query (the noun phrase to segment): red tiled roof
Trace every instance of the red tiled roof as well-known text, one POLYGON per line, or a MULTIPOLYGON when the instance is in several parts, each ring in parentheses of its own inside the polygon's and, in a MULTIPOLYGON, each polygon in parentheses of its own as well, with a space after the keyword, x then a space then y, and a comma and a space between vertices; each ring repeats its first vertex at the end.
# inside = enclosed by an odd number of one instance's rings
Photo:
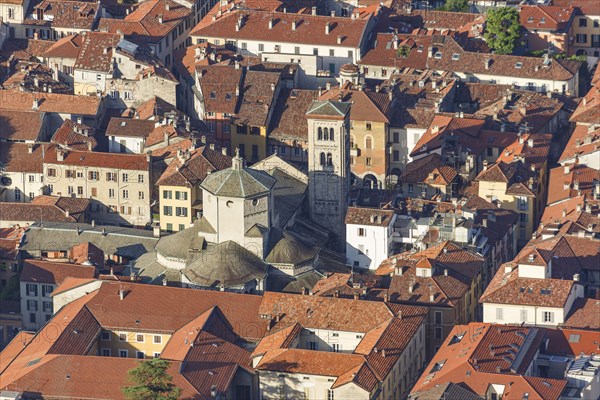
POLYGON ((541 171, 547 162, 548 154, 549 154, 552 135, 548 134, 523 134, 503 150, 500 154, 496 162, 503 162, 508 164, 520 160, 529 166, 534 166, 537 171, 541 171))
POLYGON ((305 117, 306 112, 312 103, 317 97, 317 92, 311 90, 289 89, 281 88, 279 97, 271 119, 268 137, 283 140, 290 139, 295 140, 308 141, 307 134, 308 130, 307 121, 305 117))
POLYGON ((193 187, 202 182, 208 173, 219 171, 231 167, 231 157, 224 155, 221 151, 211 150, 207 145, 194 150, 181 150, 181 156, 186 158, 176 157, 167 167, 165 171, 157 181, 155 185, 178 186, 182 186, 193 187))
POLYGON ((413 392, 420 392, 434 387, 438 384, 448 382, 459 383, 482 397, 486 395, 489 385, 494 384, 504 386, 504 397, 512 399, 520 399, 528 392, 529 399, 544 400, 558 400, 567 384, 567 380, 559 380, 524 376, 526 370, 532 362, 544 337, 544 332, 536 328, 509 326, 498 326, 480 323, 472 323, 468 325, 459 325, 454 327, 443 345, 431 361, 413 388, 413 392), (521 361, 514 365, 517 355, 523 353, 521 361), (531 343, 525 340, 531 336, 531 343))
POLYGON ((67 277, 86 278, 94 278, 96 271, 95 267, 75 264, 64 263, 35 260, 26 260, 24 263, 20 279, 23 282, 33 282, 59 284, 67 277))
POLYGON ((580 101, 577 107, 571 116, 569 121, 584 124, 600 124, 600 83, 596 83, 580 101))
POLYGON ((549 176, 547 204, 551 205, 563 201, 579 196, 591 197, 594 190, 594 181, 600 181, 600 171, 581 165, 574 165, 560 166, 550 170, 549 176), (566 169, 570 172, 565 173, 566 169))
POLYGON ((102 72, 109 72, 112 67, 112 63, 113 51, 121 39, 120 35, 112 33, 102 32, 86 32, 83 42, 74 67, 75 69, 79 69, 102 72))
POLYGON ((427 59, 427 49, 431 44, 431 36, 415 35, 398 35, 398 49, 396 49, 393 43, 394 35, 391 33, 386 33, 378 32, 372 42, 371 46, 364 55, 359 62, 360 65, 368 66, 372 65, 377 66, 386 66, 400 71, 406 68, 421 70, 426 69, 427 59), (406 56, 399 54, 399 48, 408 52, 406 56))
POLYGON ((577 125, 573 131, 559 159, 559 163, 574 162, 578 156, 588 156, 597 152, 599 158, 600 156, 600 125, 595 128, 593 126, 577 125))
POLYGON ((520 7, 519 17, 521 26, 528 30, 549 30, 562 32, 566 32, 569 28, 571 20, 575 13, 576 15, 575 8, 571 7, 568 8, 559 6, 554 6, 524 5, 520 7))
POLYGON ((45 117, 44 113, 35 111, 24 111, 6 110, 0 109, 0 121, 2 121, 2 129, 0 129, 0 140, 5 141, 28 141, 30 142, 37 141, 41 135, 45 117))
POLYGON ((425 133, 423 133, 410 154, 413 156, 439 148, 443 143, 445 135, 451 133, 458 137, 463 142, 465 146, 473 146, 486 121, 479 119, 463 118, 459 118, 444 116, 436 116, 425 133))
POLYGON ((236 10, 229 13, 225 13, 214 21, 205 19, 213 17, 209 15, 190 32, 190 36, 196 37, 217 38, 223 37, 234 40, 240 40, 244 39, 260 41, 270 41, 274 37, 278 37, 278 42, 343 47, 359 48, 367 23, 367 19, 354 19, 339 17, 327 17, 286 13, 241 10, 236 10), (243 15, 245 20, 239 30, 235 28, 238 18, 243 15), (325 24, 330 24, 330 34, 325 34, 325 24), (269 30, 269 22, 273 18, 273 28, 269 30), (292 31, 292 21, 296 21, 296 29, 292 31), (341 44, 338 44, 338 36, 341 36, 341 44))
POLYGON ((351 102, 352 106, 350 110, 350 119, 353 121, 371 121, 388 123, 391 117, 392 107, 392 102, 387 93, 355 90, 346 89, 345 87, 336 87, 329 90, 324 90, 319 100, 325 100, 351 102))
POLYGON ((140 137, 145 138, 155 129, 155 121, 143 119, 137 119, 113 117, 110 121, 106 130, 106 136, 140 137))
POLYGON ((73 150, 94 150, 98 143, 94 136, 95 129, 84 124, 78 124, 69 119, 66 119, 58 130, 56 131, 51 140, 52 143, 60 145, 73 150))
POLYGON ((63 94, 38 92, 25 92, 5 90, 0 90, 0 109, 4 110, 19 111, 25 111, 32 110, 34 99, 37 99, 39 103, 38 110, 42 112, 57 113, 75 115, 96 116, 99 110, 101 100, 96 96, 79 96, 63 94))
POLYGON ((379 226, 389 226, 392 220, 394 214, 394 210, 384 210, 367 208, 353 207, 349 207, 346 214, 345 223, 348 224, 362 225, 379 226))
POLYGON ((44 57, 52 58, 54 57, 66 59, 76 59, 80 51, 81 47, 84 42, 85 36, 81 34, 77 34, 75 35, 70 35, 60 39, 53 43, 51 47, 47 49, 44 53, 44 57))
POLYGON ((161 40, 172 31, 178 27, 192 13, 191 9, 172 0, 149 0, 137 4, 136 9, 123 19, 103 18, 100 19, 98 29, 107 31, 113 33, 120 31, 125 35, 155 43, 161 40), (162 23, 159 21, 162 16, 162 23))
POLYGON ((79 151, 61 150, 65 153, 63 161, 59 161, 57 157, 57 148, 51 145, 46 152, 46 157, 44 161, 47 164, 53 164, 73 166, 85 166, 101 168, 110 168, 134 170, 145 171, 149 170, 149 162, 146 155, 114 153, 107 153, 84 151, 79 151))

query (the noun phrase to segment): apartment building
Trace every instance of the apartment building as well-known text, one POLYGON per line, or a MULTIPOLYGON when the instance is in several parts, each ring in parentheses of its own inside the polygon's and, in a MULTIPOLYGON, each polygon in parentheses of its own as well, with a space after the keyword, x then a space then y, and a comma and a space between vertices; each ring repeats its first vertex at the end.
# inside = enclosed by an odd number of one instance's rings
POLYGON ((112 18, 101 18, 97 29, 115 34, 120 32, 130 41, 137 45, 148 45, 161 62, 168 68, 173 67, 173 50, 182 49, 186 46, 191 44, 188 34, 191 28, 193 18, 191 9, 187 6, 171 0, 152 0, 141 3, 133 8, 131 12, 122 19, 112 18))
POLYGON ((83 151, 71 151, 52 146, 46 152, 46 157, 43 164, 44 180, 48 186, 48 192, 53 195, 89 198, 93 201, 90 207, 90 218, 102 223, 123 225, 144 226, 153 219, 150 212, 151 194, 151 161, 149 155, 135 155, 106 153, 83 151))
POLYGON ((594 65, 600 57, 600 12, 594 0, 581 0, 573 4, 565 0, 555 0, 552 5, 566 7, 572 6, 576 7, 576 11, 572 26, 572 34, 570 38, 572 50, 573 54, 587 56, 587 61, 589 65, 594 65))
POLYGON ((79 278, 94 278, 96 274, 96 268, 92 265, 85 265, 35 260, 27 260, 23 263, 23 267, 20 278, 20 289, 22 294, 21 303, 21 313, 23 317, 23 326, 28 330, 38 330, 48 322, 53 316, 53 304, 51 295, 54 290, 62 281, 68 277, 79 278))
POLYGON ((0 200, 12 202, 29 202, 34 198, 45 193, 45 186, 43 178, 43 156, 49 145, 41 144, 11 143, 3 143, 0 146, 0 162, 2 162, 3 167, 0 173, 0 200))
POLYGON ((374 270, 386 259, 391 255, 392 247, 392 232, 394 224, 396 220, 396 213, 392 210, 385 210, 353 207, 349 207, 347 212, 345 221, 346 227, 346 262, 354 267, 374 270))
POLYGON ((250 10, 234 10, 223 13, 208 14, 189 34, 196 44, 207 42, 213 45, 227 45, 233 50, 240 51, 243 55, 260 56, 263 61, 291 63, 298 63, 302 75, 301 80, 304 87, 316 88, 335 76, 344 64, 355 63, 361 58, 367 42, 367 34, 374 22, 371 14, 357 18, 350 18, 317 16, 315 11, 310 14, 299 14, 250 10))
POLYGON ((559 53, 572 54, 573 35, 577 12, 576 7, 565 7, 553 5, 525 5, 520 8, 519 17, 521 26, 527 31, 526 40, 526 46, 528 50, 533 51, 546 50, 551 49, 559 53))
POLYGON ((227 156, 226 151, 218 151, 206 146, 197 149, 193 148, 178 151, 176 156, 155 184, 159 187, 160 199, 160 228, 168 232, 181 231, 190 227, 193 221, 197 219, 202 212, 202 191, 200 184, 208 174, 231 167, 231 157, 227 156))

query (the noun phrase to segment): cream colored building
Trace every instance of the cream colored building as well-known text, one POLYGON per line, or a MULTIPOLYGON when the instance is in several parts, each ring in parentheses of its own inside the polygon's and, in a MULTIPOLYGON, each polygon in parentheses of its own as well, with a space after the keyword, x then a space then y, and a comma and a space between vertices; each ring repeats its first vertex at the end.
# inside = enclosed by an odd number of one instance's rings
POLYGON ((90 209, 90 218, 101 224, 109 224, 143 226, 151 221, 150 205, 151 201, 151 175, 150 171, 151 163, 150 155, 136 155, 105 153, 81 151, 68 151, 51 146, 46 152, 46 157, 43 167, 44 181, 47 185, 47 190, 53 195, 87 198, 93 200, 90 209))
POLYGON ((214 150, 207 146, 196 149, 192 148, 178 151, 176 156, 155 184, 159 186, 160 200, 160 229, 170 232, 179 231, 190 227, 191 223, 200 216, 202 209, 202 191, 200 184, 208 174, 227 168, 231 166, 231 158, 226 155, 226 150, 220 151, 214 150))

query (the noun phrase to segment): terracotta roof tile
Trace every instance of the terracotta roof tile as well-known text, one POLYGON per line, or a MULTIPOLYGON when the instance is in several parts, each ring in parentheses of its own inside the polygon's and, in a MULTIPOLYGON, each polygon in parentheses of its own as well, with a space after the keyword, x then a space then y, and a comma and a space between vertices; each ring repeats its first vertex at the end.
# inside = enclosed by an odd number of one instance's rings
POLYGON ((561 164, 574 162, 579 156, 590 156, 593 154, 598 153, 597 157, 600 157, 600 125, 595 127, 593 126, 589 127, 584 125, 577 125, 573 131, 559 159, 561 164))
POLYGON ((94 150, 98 144, 96 138, 94 137, 95 129, 87 125, 76 123, 69 119, 66 119, 61 126, 52 137, 51 142, 72 150, 94 150))
POLYGON ((311 90, 289 89, 282 88, 279 95, 271 120, 268 136, 271 138, 285 140, 289 139, 294 140, 308 141, 307 135, 308 129, 305 114, 311 104, 317 97, 317 92, 311 90))
POLYGON ((568 165, 556 167, 550 170, 549 176, 547 204, 551 205, 557 203, 579 196, 584 196, 591 199, 594 189, 594 183, 600 180, 600 171, 581 165, 568 165))
POLYGON ((549 6, 525 5, 520 8, 519 14, 521 26, 528 30, 547 30, 556 31, 564 33, 568 30, 574 14, 576 14, 574 7, 549 6))
POLYGON ((168 166, 155 185, 181 186, 194 187, 203 181, 206 176, 210 173, 229 168, 231 167, 231 157, 224 155, 221 151, 211 150, 207 145, 200 148, 190 151, 189 150, 181 151, 181 156, 176 157, 168 166))
POLYGON ((584 124, 600 124, 600 82, 595 84, 580 101, 577 107, 571 116, 569 121, 584 124))
POLYGON ((24 262, 20 280, 24 282, 34 282, 60 284, 66 277, 92 278, 95 276, 96 270, 94 267, 76 264, 54 262, 34 260, 28 260, 24 262))
POLYGON ((136 137, 146 138, 155 128, 155 122, 151 120, 112 117, 106 130, 106 136, 113 136, 136 137))
POLYGON ((379 226, 389 226, 392 220, 394 214, 394 210, 384 210, 365 208, 353 207, 349 207, 346 216, 345 223, 348 224, 362 225, 379 226))
POLYGON ((85 151, 58 150, 55 146, 50 146, 46 152, 46 157, 44 161, 47 164, 55 164, 69 166, 85 166, 101 168, 113 168, 144 171, 149 169, 149 162, 146 155, 114 153, 105 153, 85 151), (57 155, 57 151, 62 151, 64 155, 63 161, 59 161, 57 155))
POLYGON ((87 116, 96 116, 99 110, 101 99, 95 96, 80 96, 52 93, 38 93, 0 90, 0 109, 4 110, 19 111, 27 111, 32 109, 34 99, 39 100, 39 105, 38 110, 42 112, 82 115, 87 116))
POLYGON ((337 47, 341 46, 346 47, 359 48, 362 37, 368 21, 364 19, 352 19, 340 17, 327 17, 307 15, 300 15, 288 13, 239 10, 224 14, 214 21, 203 21, 190 32, 190 36, 195 37, 220 38, 225 37, 234 40, 246 39, 267 41, 276 36, 280 42, 300 43, 307 45, 325 45, 337 47), (242 14, 244 18, 244 22, 238 31, 235 27, 238 19, 242 14), (330 24, 330 34, 325 34, 325 24, 330 24), (292 30, 291 26, 294 19, 297 24, 296 30, 292 30), (273 28, 269 30, 269 20, 273 18, 273 28), (338 35, 342 38, 340 45, 337 41, 338 35))
POLYGON ((25 141, 32 142, 37 141, 42 135, 45 122, 45 115, 43 112, 31 111, 20 111, 0 109, 0 120, 3 126, 0 130, 0 141, 25 141))

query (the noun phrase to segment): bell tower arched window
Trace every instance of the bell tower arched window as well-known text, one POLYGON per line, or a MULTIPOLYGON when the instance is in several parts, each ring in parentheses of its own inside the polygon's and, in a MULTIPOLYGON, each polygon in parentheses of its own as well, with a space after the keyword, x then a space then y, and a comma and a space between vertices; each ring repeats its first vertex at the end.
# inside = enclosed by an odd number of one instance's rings
POLYGON ((318 140, 323 140, 323 131, 321 127, 318 127, 318 140))
POLYGON ((327 163, 326 165, 328 166, 332 166, 332 155, 331 153, 327 153, 327 163))
POLYGON ((326 166, 326 156, 324 152, 321 152, 320 155, 320 165, 324 166, 325 164, 326 166))
POLYGON ((329 140, 329 130, 326 126, 324 129, 323 141, 324 140, 329 140))

